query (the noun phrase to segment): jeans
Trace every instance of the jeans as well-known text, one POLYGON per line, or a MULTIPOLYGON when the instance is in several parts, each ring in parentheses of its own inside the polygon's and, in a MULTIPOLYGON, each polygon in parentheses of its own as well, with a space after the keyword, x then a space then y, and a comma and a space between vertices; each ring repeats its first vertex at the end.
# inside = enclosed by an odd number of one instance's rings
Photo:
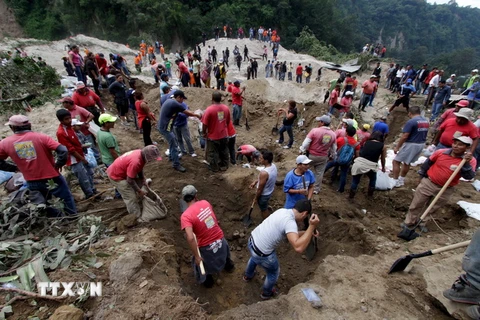
POLYGON ((207 161, 210 165, 211 171, 217 171, 220 169, 224 169, 228 168, 229 158, 228 139, 226 138, 216 140, 207 140, 207 161))
POLYGON ((331 181, 334 182, 338 173, 338 169, 340 168, 340 182, 338 191, 340 192, 344 192, 348 170, 350 166, 350 164, 342 165, 339 164, 335 161, 331 161, 326 164, 325 172, 327 172, 330 168, 334 168, 333 169, 331 177, 331 181))
POLYGON ((471 242, 467 248, 464 255, 462 265, 463 270, 466 272, 466 279, 476 288, 480 291, 480 230, 477 230, 474 234, 472 238, 471 242))
POLYGON ((180 163, 178 153, 178 148, 177 141, 173 132, 164 130, 164 129, 159 128, 159 131, 162 135, 167 141, 169 145, 169 157, 170 159, 173 163, 173 167, 175 168, 180 166, 180 163))
POLYGON ((125 75, 130 76, 130 73, 126 65, 125 61, 122 61, 119 65, 121 69, 122 69, 125 74, 125 75))
POLYGON ((323 177, 328 160, 328 156, 315 156, 310 154, 309 159, 313 161, 310 163, 310 167, 314 169, 315 175, 315 179, 316 181, 314 185, 314 191, 320 192, 321 188, 323 177))
POLYGON ((371 98, 372 95, 371 94, 367 94, 363 93, 361 98, 360 100, 359 109, 364 110, 365 110, 365 108, 369 102, 371 98))
POLYGON ((236 163, 236 147, 235 149, 236 136, 234 136, 228 138, 228 148, 230 159, 230 163, 233 165, 237 164, 236 163))
POLYGON ((97 78, 92 78, 92 81, 94 88, 95 93, 100 96, 101 94, 99 90, 100 82, 101 81, 97 78))
POLYGON ((195 151, 191 142, 190 132, 189 131, 188 124, 186 124, 182 126, 174 126, 174 133, 176 137, 179 146, 182 153, 187 153, 183 142, 184 140, 187 145, 189 154, 193 154, 195 151))
POLYGON ((302 83, 302 75, 296 75, 296 82, 298 83, 302 83))
POLYGON ((219 78, 215 79, 217 80, 217 90, 225 90, 225 79, 223 78, 219 78))
MULTIPOLYGON (((371 170, 370 171, 366 173, 366 174, 369 179, 369 188, 375 188, 376 182, 377 173, 375 171, 371 170)), ((352 176, 352 179, 351 190, 356 191, 360 182, 360 180, 363 175, 364 174, 358 174, 360 175, 356 175, 352 176)))
POLYGON ((90 148, 92 149, 95 159, 96 157, 97 162, 101 162, 101 155, 96 145, 95 139, 93 135, 94 134, 89 134, 91 135, 85 135, 89 143, 91 143, 91 144, 90 148))
POLYGON ((233 121, 238 123, 240 121, 242 113, 242 106, 235 104, 233 106, 233 121))
POLYGON ((171 68, 166 68, 167 74, 169 77, 170 79, 172 77, 171 68))
POLYGON ((433 121, 438 117, 443 105, 443 102, 437 103, 434 102, 432 108, 432 114, 430 120, 431 121, 433 121))
POLYGON ((307 77, 306 77, 305 81, 306 79, 306 83, 310 83, 310 76, 309 76, 307 77))
POLYGON ((93 175, 93 171, 88 166, 88 164, 84 164, 83 162, 78 162, 76 163, 71 165, 72 172, 74 173, 78 180, 80 186, 86 197, 86 198, 90 198, 94 194, 93 175))
POLYGON ((280 270, 278 258, 275 251, 266 257, 261 257, 256 254, 253 249, 251 239, 248 243, 248 248, 250 252, 251 256, 247 264, 245 275, 248 278, 252 278, 256 269, 257 265, 261 266, 265 271, 266 275, 263 287, 263 293, 266 295, 271 295, 274 287, 278 279, 280 270))
MULTIPOLYGON (((32 181, 27 181, 27 185, 28 189, 36 191, 40 191, 45 198, 47 200, 51 199, 52 195, 63 200, 64 208, 65 213, 70 214, 77 214, 75 203, 67 183, 63 176, 59 175, 60 176, 49 179, 45 179, 32 181), (52 190, 48 190, 48 181, 52 179, 54 183, 58 186, 52 190)), ((48 210, 53 213, 57 213, 59 212, 53 209, 48 210)))
POLYGON ((282 126, 279 131, 279 136, 280 134, 279 141, 280 144, 284 142, 284 132, 288 132, 287 133, 289 137, 289 141, 288 146, 291 147, 292 147, 294 140, 293 131, 292 126, 282 125, 282 126))
POLYGON ((153 143, 151 139, 151 123, 149 119, 145 118, 142 122, 143 137, 144 143, 145 146, 152 145, 153 143))
POLYGON ((288 72, 287 75, 288 73, 288 80, 291 81, 292 81, 292 72, 288 72))
POLYGON ((474 169, 478 169, 480 166, 480 144, 478 144, 476 149, 474 153, 474 156, 477 161, 477 167, 474 169))
POLYGON ((372 104, 375 97, 375 93, 374 93, 370 95, 369 104, 370 107, 374 106, 372 104))

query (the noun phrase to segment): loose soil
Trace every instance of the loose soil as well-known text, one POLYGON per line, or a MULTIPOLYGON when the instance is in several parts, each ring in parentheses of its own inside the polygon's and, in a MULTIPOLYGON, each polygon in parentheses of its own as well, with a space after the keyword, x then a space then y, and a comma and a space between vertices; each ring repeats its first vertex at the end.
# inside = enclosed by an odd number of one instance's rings
MULTIPOLYGON (((416 168, 412 168, 404 187, 384 192, 376 192, 372 200, 366 197, 366 177, 362 182, 355 201, 349 201, 346 194, 336 193, 336 185, 330 186, 325 182, 321 193, 313 198, 314 211, 321 219, 319 249, 312 262, 293 251, 287 242, 277 249, 282 272, 278 284, 281 294, 277 299, 259 303, 264 273, 261 269, 250 284, 240 280, 249 256, 246 244, 250 232, 262 221, 257 207, 253 214, 254 225, 246 230, 239 219, 248 211, 254 192, 247 187, 257 176, 258 170, 235 166, 222 173, 210 173, 202 162, 205 154, 199 149, 197 126, 191 120, 190 127, 198 157, 184 156, 181 161, 188 171, 183 174, 174 171, 167 159, 146 165, 146 176, 153 179, 152 187, 161 196, 170 212, 165 220, 142 224, 121 232, 127 238, 121 243, 115 242, 115 236, 103 240, 93 246, 92 253, 109 253, 99 260, 105 263, 101 268, 74 272, 70 270, 57 271, 50 274, 50 278, 68 281, 90 281, 86 272, 92 272, 104 285, 104 297, 89 300, 80 307, 95 319, 201 319, 205 318, 236 319, 450 319, 441 304, 427 292, 423 272, 428 265, 441 264, 446 257, 458 254, 459 250, 413 261, 407 272, 387 276, 390 266, 398 258, 409 252, 419 252, 469 239, 480 223, 466 216, 456 204, 459 199, 478 202, 478 194, 469 183, 461 182, 448 204, 433 216, 441 229, 432 221, 428 225, 430 232, 408 244, 396 237, 417 183, 416 168), (179 201, 181 190, 186 184, 195 184, 199 198, 210 201, 229 243, 236 268, 233 273, 221 273, 213 289, 206 289, 194 281, 191 266, 191 254, 179 223, 180 212, 179 201), (124 263, 134 271, 123 280, 112 281, 112 265, 133 254, 140 263, 124 263), (325 306, 320 309, 312 308, 299 289, 309 287, 318 291, 325 306)), ((280 180, 295 166, 298 147, 308 131, 316 125, 314 118, 326 112, 323 96, 327 80, 301 85, 262 78, 243 82, 247 88, 245 107, 251 129, 247 131, 244 126, 237 128, 237 144, 252 144, 259 148, 268 148, 274 152, 280 180), (283 100, 292 98, 302 101, 297 107, 305 120, 304 126, 294 130, 296 142, 291 150, 285 150, 278 146, 270 132, 276 121, 276 108, 285 107, 283 100), (305 99, 298 98, 302 92, 308 92, 305 99)), ((54 136, 57 124, 54 115, 58 102, 33 111, 30 115, 34 129, 54 136)), ((117 126, 114 130, 122 152, 143 147, 142 137, 134 128, 117 126)), ((393 101, 393 95, 382 88, 367 114, 357 114, 359 123, 373 123, 373 116, 384 113, 393 101)), ((189 108, 204 110, 211 102, 212 89, 184 88, 189 108)), ((120 200, 113 200, 86 206, 85 210, 112 207, 101 215, 105 220, 118 219, 127 213, 120 200)), ((394 144, 408 116, 402 108, 397 108, 388 118, 391 133, 388 142, 394 144)), ((138 83, 149 105, 158 112, 159 87, 148 83, 138 83)), ((10 319, 20 319, 37 311, 22 301, 13 310, 24 310, 10 319)), ((281 187, 277 187, 271 201, 273 209, 281 208, 285 199, 281 187)), ((163 153, 169 147, 155 130, 151 135, 163 153)), ((112 114, 115 108, 106 90, 102 98, 112 114)), ((48 310, 38 317, 45 319, 58 304, 48 302, 48 310)), ((299 56, 298 60, 322 64, 310 57, 299 56)), ((324 79, 335 78, 335 72, 325 70, 324 79)), ((457 274, 444 274, 453 282, 457 274)), ((360 83, 370 75, 366 73, 358 78, 360 83)), ((231 51, 234 45, 238 41, 227 43, 231 51)), ((230 105, 229 97, 225 96, 224 103, 230 105)), ((99 190, 110 187, 106 182, 99 190)), ((422 103, 421 98, 416 98, 414 103, 422 103)), ((9 131, 3 130, 0 134, 7 135, 9 131)))

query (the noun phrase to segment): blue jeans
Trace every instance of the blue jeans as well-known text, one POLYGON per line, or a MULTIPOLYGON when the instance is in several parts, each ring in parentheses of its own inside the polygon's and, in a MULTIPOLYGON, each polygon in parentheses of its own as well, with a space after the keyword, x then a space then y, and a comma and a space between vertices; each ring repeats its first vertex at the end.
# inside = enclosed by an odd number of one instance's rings
POLYGON ((302 83, 302 75, 296 75, 296 82, 298 83, 302 83))
POLYGON ((478 169, 480 166, 480 144, 478 144, 476 149, 474 153, 474 156, 477 161, 477 167, 474 169, 478 169))
MULTIPOLYGON (((369 172, 365 173, 369 179, 369 188, 375 188, 377 173, 374 171, 370 170, 369 172)), ((352 178, 351 190, 357 191, 360 180, 363 175, 364 174, 361 174, 357 175, 353 175, 352 178)))
POLYGON ((344 190, 346 183, 346 179, 348 171, 350 164, 344 165, 337 164, 339 163, 335 161, 331 161, 327 163, 325 170, 326 173, 330 168, 333 168, 331 177, 331 181, 334 182, 336 179, 338 173, 339 167, 340 169, 340 182, 338 191, 340 192, 344 192, 344 190))
POLYGON ((442 102, 438 103, 435 103, 434 101, 432 108, 432 115, 430 119, 430 121, 431 121, 435 120, 438 116, 442 108, 443 104, 442 102))
POLYGON ((119 65, 120 67, 127 76, 131 75, 130 74, 130 73, 126 65, 125 61, 122 61, 119 65))
POLYGON ((173 167, 176 168, 180 166, 179 158, 178 153, 178 146, 176 138, 173 132, 170 132, 163 129, 159 129, 159 131, 169 144, 169 157, 170 159, 173 163, 173 167))
POLYGON ((371 96, 370 94, 369 105, 371 108, 372 106, 372 104, 375 97, 375 93, 374 92, 371 96))
POLYGON ((87 83, 86 75, 82 72, 82 70, 81 66, 76 66, 75 68, 75 72, 77 76, 77 80, 80 81, 84 82, 85 86, 87 83))
POLYGON ((190 133, 188 128, 188 124, 181 126, 174 126, 174 132, 177 139, 178 144, 182 153, 187 153, 184 145, 183 140, 185 140, 185 142, 188 148, 189 154, 191 154, 195 153, 195 151, 191 142, 191 140, 190 133))
POLYGON ((170 79, 172 77, 171 68, 166 68, 167 74, 169 77, 170 79))
POLYGON ((474 234, 470 243, 465 252, 462 263, 462 267, 466 274, 466 279, 476 288, 480 291, 480 231, 477 230, 474 234))
POLYGON ((93 170, 87 166, 89 165, 82 162, 78 162, 76 163, 71 165, 72 172, 74 173, 78 180, 80 186, 86 197, 86 198, 90 198, 94 194, 93 175, 93 170))
POLYGON ((279 265, 278 258, 275 252, 266 257, 261 257, 256 254, 253 250, 251 240, 249 240, 248 244, 248 248, 250 252, 251 256, 247 264, 247 267, 245 272, 245 276, 249 278, 253 277, 257 265, 261 266, 265 270, 266 274, 265 281, 263 287, 263 293, 266 295, 271 295, 273 288, 277 281, 279 276, 280 269, 279 265))
MULTIPOLYGON (((74 200, 67 183, 63 176, 59 175, 60 176, 49 179, 45 179, 32 181, 27 181, 27 185, 28 189, 36 191, 40 191, 47 201, 50 199, 54 196, 62 200, 63 200, 64 208, 65 213, 72 215, 77 213, 77 212, 74 200), (57 187, 51 190, 48 190, 48 180, 53 180, 57 187)), ((48 213, 58 214, 58 211, 52 208, 47 209, 48 213)))
POLYGON ((288 146, 291 147, 292 147, 294 140, 293 131, 292 126, 283 125, 280 129, 279 131, 280 139, 279 137, 279 142, 280 144, 284 142, 284 132, 288 132, 287 133, 289 137, 289 141, 288 146))
POLYGON ((233 120, 236 121, 240 121, 242 113, 242 106, 240 106, 236 104, 234 104, 233 107, 233 120))

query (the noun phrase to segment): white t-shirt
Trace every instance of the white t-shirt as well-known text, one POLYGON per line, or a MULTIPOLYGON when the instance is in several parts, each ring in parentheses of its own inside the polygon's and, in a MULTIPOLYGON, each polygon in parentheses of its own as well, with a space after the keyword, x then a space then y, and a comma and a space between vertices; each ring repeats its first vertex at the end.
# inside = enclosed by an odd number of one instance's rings
POLYGON ((285 238, 288 233, 298 233, 298 228, 295 219, 293 209, 286 209, 282 208, 274 212, 257 227, 251 233, 255 246, 264 254, 269 254, 274 251, 278 244, 285 238))

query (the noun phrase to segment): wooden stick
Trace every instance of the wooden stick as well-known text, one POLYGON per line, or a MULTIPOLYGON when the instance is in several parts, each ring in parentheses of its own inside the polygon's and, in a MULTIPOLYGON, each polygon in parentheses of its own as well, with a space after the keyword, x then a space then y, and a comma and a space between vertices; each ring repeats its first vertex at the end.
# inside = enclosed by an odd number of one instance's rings
MULTIPOLYGON (((206 275, 205 270, 203 262, 204 261, 200 261, 200 270, 202 275, 206 275)), ((201 255, 200 251, 198 247, 198 244, 197 239, 195 234, 194 233, 194 237, 196 244, 197 242, 197 251, 199 256, 201 257, 201 255)))
POLYGON ((52 296, 46 295, 44 296, 37 293, 32 292, 23 290, 16 288, 8 288, 0 287, 0 291, 13 292, 21 294, 29 297, 43 299, 58 301, 63 300, 67 298, 67 296, 52 296))
POLYGON ((87 199, 83 200, 79 202, 77 202, 77 206, 79 204, 82 204, 88 202, 97 198, 106 192, 112 190, 112 188, 109 188, 87 199))

